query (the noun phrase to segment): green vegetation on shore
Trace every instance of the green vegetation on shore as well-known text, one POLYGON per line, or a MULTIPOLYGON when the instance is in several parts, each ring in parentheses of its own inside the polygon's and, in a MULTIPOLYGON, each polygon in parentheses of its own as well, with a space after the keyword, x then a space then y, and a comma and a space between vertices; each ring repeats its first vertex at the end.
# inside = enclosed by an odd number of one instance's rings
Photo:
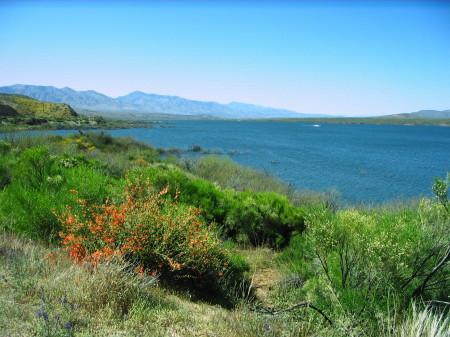
POLYGON ((0 331, 7 336, 102 336, 121 335, 192 336, 205 335, 238 336, 414 336, 447 336, 450 331, 448 295, 450 254, 449 238, 450 220, 448 193, 449 179, 437 178, 433 187, 436 197, 414 203, 368 209, 354 208, 340 209, 335 199, 325 195, 301 192, 265 173, 239 166, 226 157, 206 156, 195 159, 162 158, 158 149, 130 138, 115 138, 103 133, 84 132, 65 137, 44 135, 35 137, 6 135, 0 143, 0 279, 0 331))
POLYGON ((33 130, 62 130, 67 129, 71 130, 75 129, 79 130, 98 129, 117 129, 140 128, 162 127, 164 124, 160 122, 132 120, 111 119, 100 117, 88 117, 81 115, 76 117, 66 118, 41 118, 21 116, 17 116, 13 117, 9 116, 0 116, 0 132, 32 131, 33 130))
POLYGON ((425 125, 446 126, 450 126, 450 118, 426 118, 411 114, 400 114, 398 115, 393 115, 377 117, 347 117, 325 118, 290 118, 264 119, 264 121, 272 121, 295 122, 305 122, 317 124, 325 123, 338 124, 369 124, 392 125, 425 125))

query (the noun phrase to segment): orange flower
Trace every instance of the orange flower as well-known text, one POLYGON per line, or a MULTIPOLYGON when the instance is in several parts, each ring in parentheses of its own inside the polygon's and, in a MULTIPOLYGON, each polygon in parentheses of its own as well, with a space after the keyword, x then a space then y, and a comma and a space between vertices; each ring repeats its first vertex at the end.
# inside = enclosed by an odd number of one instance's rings
POLYGON ((139 265, 136 269, 136 272, 141 275, 139 275, 141 278, 144 274, 144 267, 142 264, 140 267, 139 265))

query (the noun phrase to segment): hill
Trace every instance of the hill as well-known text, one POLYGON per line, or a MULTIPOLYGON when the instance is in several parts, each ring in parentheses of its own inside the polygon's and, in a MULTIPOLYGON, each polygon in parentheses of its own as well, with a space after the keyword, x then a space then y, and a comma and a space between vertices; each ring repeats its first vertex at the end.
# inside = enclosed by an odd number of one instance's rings
POLYGON ((136 91, 126 95, 115 98, 112 98, 92 90, 84 91, 77 91, 67 87, 59 89, 51 86, 40 86, 16 84, 16 85, 0 87, 0 93, 27 95, 36 99, 41 100, 58 103, 66 103, 75 108, 94 111, 118 113, 145 113, 211 117, 222 118, 250 118, 319 117, 322 115, 308 115, 289 110, 272 108, 242 103, 235 102, 227 104, 221 104, 217 102, 209 102, 192 100, 176 96, 159 95, 140 92, 136 91))
POLYGON ((77 114, 68 104, 62 103, 53 103, 40 101, 23 95, 9 94, 0 94, 0 116, 21 116, 42 118, 71 117, 77 116, 77 114))
POLYGON ((421 111, 413 112, 412 114, 417 116, 429 118, 450 118, 450 110, 445 110, 441 111, 435 110, 419 110, 421 111))

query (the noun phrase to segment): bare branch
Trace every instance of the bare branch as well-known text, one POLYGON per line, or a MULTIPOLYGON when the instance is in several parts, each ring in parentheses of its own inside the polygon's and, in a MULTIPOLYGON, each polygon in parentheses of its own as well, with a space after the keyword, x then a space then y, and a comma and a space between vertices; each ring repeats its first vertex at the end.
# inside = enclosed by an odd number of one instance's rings
POLYGON ((333 325, 333 323, 329 317, 321 310, 310 303, 308 302, 303 302, 285 309, 277 310, 273 308, 261 308, 254 311, 258 311, 261 313, 273 315, 275 315, 286 312, 303 307, 311 308, 312 309, 316 311, 323 316, 326 321, 331 325, 333 325))
POLYGON ((450 245, 448 245, 447 248, 445 256, 442 259, 426 277, 420 286, 415 289, 412 294, 412 297, 416 297, 422 293, 425 289, 427 286, 427 284, 440 268, 444 266, 450 259, 450 245))

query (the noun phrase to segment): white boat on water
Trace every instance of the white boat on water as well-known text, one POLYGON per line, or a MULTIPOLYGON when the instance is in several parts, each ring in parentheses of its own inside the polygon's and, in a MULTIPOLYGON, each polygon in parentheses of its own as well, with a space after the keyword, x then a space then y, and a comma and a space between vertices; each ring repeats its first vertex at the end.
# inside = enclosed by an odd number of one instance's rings
POLYGON ((315 124, 311 126, 315 127, 319 127, 321 126, 317 124, 315 124))

